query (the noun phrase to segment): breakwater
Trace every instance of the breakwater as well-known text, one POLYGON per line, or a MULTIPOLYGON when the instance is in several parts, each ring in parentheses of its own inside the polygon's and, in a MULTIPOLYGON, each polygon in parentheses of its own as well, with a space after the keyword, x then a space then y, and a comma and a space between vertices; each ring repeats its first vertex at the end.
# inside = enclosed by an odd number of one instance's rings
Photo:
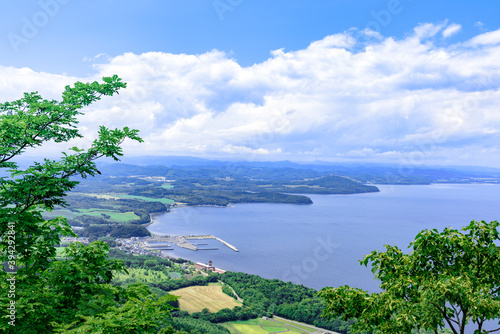
POLYGON ((229 243, 213 235, 189 235, 185 236, 179 235, 175 236, 171 235, 165 236, 158 236, 156 235, 152 237, 141 239, 142 246, 146 249, 158 249, 158 244, 165 243, 172 243, 182 248, 189 249, 194 251, 201 250, 216 249, 214 248, 199 248, 196 246, 204 244, 201 244, 196 245, 189 241, 190 240, 215 239, 234 251, 239 252, 237 248, 229 243))

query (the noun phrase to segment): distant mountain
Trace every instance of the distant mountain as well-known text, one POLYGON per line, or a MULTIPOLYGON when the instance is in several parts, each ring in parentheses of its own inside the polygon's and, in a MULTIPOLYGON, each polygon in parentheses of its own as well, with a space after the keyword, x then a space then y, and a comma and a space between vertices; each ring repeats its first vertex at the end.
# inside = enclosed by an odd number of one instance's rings
POLYGON ((500 169, 484 167, 464 166, 405 166, 393 164, 365 163, 336 163, 320 161, 309 163, 299 163, 287 161, 270 162, 260 161, 226 161, 212 160, 192 157, 172 156, 159 157, 154 156, 124 158, 122 163, 98 163, 101 169, 115 175, 129 176, 136 175, 156 176, 160 175, 175 179, 191 177, 236 178, 271 180, 299 180, 323 177, 331 175, 344 176, 363 183, 388 184, 419 184, 442 183, 500 183, 500 169))

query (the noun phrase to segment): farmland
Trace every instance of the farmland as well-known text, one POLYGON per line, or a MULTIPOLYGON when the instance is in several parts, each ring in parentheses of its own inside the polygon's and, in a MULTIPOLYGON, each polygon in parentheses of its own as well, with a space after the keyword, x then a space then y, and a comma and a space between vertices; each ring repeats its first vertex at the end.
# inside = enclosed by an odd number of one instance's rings
POLYGON ((217 312, 225 308, 233 309, 236 306, 242 306, 237 301, 222 292, 222 286, 214 284, 207 286, 193 286, 169 292, 169 293, 180 297, 179 302, 181 310, 186 311, 190 313, 199 312, 206 308, 211 312, 217 312))
POLYGON ((297 334, 320 333, 334 333, 311 326, 291 321, 282 318, 276 317, 271 319, 253 319, 245 321, 236 321, 228 322, 224 324, 229 330, 231 333, 238 334, 259 334, 282 333, 297 334))

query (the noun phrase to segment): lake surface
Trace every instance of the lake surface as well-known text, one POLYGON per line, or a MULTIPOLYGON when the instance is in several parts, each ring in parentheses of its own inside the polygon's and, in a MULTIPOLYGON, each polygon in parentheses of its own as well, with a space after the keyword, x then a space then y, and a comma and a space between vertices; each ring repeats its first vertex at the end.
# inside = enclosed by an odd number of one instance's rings
POLYGON ((228 208, 208 207, 187 207, 175 209, 168 213, 157 216, 149 229, 152 233, 177 235, 200 234, 212 234, 230 243, 241 251, 235 252, 215 240, 193 242, 206 244, 198 247, 209 248, 218 247, 218 250, 206 250, 192 251, 176 247, 167 254, 205 263, 212 259, 214 266, 227 270, 256 274, 266 278, 275 278, 300 284, 317 289, 329 286, 349 285, 371 291, 378 291, 378 285, 369 269, 359 265, 358 260, 375 249, 383 250, 385 244, 396 245, 405 249, 420 230, 436 228, 440 230, 447 226, 461 228, 473 220, 500 220, 500 185, 476 184, 437 184, 433 185, 378 186, 381 192, 377 193, 346 195, 307 195, 314 201, 313 205, 265 204, 238 204, 228 208))

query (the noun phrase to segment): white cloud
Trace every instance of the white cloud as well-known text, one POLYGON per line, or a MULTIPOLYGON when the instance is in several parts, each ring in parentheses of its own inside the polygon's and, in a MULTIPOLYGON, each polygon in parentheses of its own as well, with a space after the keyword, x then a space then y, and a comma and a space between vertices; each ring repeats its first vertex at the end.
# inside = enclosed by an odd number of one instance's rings
POLYGON ((499 44, 500 42, 500 30, 495 30, 497 31, 492 31, 481 34, 471 39, 468 44, 473 45, 486 45, 499 44))
POLYGON ((476 36, 466 43, 438 47, 430 40, 440 32, 445 39, 461 30, 460 24, 423 24, 415 28, 414 34, 400 40, 375 34, 363 50, 353 51, 357 42, 351 31, 326 37, 312 43, 305 49, 287 52, 282 49, 271 52, 271 57, 264 62, 243 68, 225 53, 216 50, 200 55, 172 54, 153 52, 136 55, 129 52, 96 65, 96 74, 90 78, 74 78, 34 72, 30 70, 0 67, 0 94, 6 101, 20 97, 23 91, 37 90, 52 98, 57 98, 65 85, 77 81, 96 80, 105 75, 118 74, 129 84, 118 96, 104 99, 88 108, 85 116, 81 118, 82 131, 89 139, 95 133, 99 124, 115 127, 128 126, 139 129, 145 140, 143 144, 129 143, 125 144, 126 154, 191 155, 213 155, 253 159, 325 159, 350 158, 397 162, 402 160, 438 163, 497 164, 500 160, 498 145, 500 137, 500 65, 497 60, 500 56, 500 30, 476 36))
POLYGON ((443 30, 442 35, 445 38, 447 38, 459 32, 462 28, 462 26, 458 24, 451 24, 443 30))
POLYGON ((414 32, 416 37, 420 39, 423 39, 435 36, 437 34, 443 29, 446 24, 446 22, 440 24, 424 23, 414 28, 414 32))

